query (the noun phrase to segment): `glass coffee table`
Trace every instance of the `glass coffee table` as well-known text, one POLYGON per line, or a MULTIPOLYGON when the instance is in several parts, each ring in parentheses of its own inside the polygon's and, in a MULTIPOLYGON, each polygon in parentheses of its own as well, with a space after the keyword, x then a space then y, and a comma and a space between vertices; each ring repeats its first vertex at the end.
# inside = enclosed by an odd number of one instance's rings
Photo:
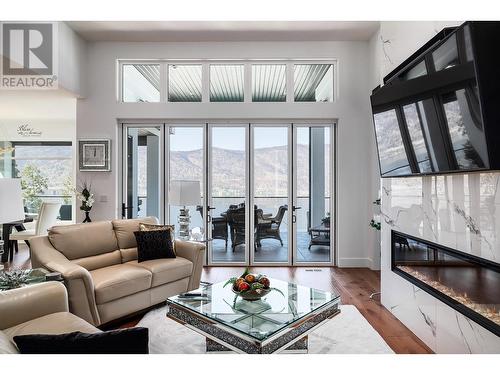
POLYGON ((278 353, 284 350, 296 352, 308 352, 308 334, 339 313, 340 295, 336 292, 327 292, 270 278, 271 286, 280 290, 280 292, 274 290, 258 301, 246 301, 232 292, 231 285, 224 287, 224 282, 202 287, 191 293, 200 293, 204 296, 186 298, 179 295, 167 299, 167 316, 206 337, 206 352, 234 351, 239 353, 260 354, 278 353))

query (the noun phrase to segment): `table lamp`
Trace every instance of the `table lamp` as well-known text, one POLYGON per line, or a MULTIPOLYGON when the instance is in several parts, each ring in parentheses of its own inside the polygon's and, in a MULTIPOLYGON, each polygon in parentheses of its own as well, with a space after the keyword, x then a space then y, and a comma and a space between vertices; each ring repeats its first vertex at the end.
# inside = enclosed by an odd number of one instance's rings
MULTIPOLYGON (((24 220, 25 216, 23 202, 23 198, 20 179, 0 178, 0 225, 6 223, 15 221, 24 220)), ((0 254, 4 253, 3 252, 4 245, 8 247, 8 244, 4 244, 4 240, 0 240, 0 254)), ((2 232, 2 238, 6 235, 2 232)), ((4 268, 0 265, 0 270, 4 268)))
POLYGON ((183 239, 189 239, 190 235, 189 227, 190 223, 189 209, 185 206, 195 206, 200 204, 201 198, 200 181, 184 180, 171 180, 168 201, 171 206, 183 206, 180 210, 178 218, 179 228, 179 237, 183 239))

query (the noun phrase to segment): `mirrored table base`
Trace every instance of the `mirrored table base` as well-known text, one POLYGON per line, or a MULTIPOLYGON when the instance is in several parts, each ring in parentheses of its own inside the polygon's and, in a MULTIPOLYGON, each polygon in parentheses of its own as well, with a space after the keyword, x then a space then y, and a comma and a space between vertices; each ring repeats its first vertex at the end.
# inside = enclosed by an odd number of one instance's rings
POLYGON ((167 317, 172 319, 201 334, 207 338, 207 352, 222 351, 221 347, 225 347, 224 351, 231 350, 239 353, 256 354, 265 354, 278 353, 288 349, 295 351, 307 352, 307 337, 309 333, 328 321, 340 312, 338 301, 328 304, 317 310, 312 312, 301 319, 287 326, 277 333, 264 340, 258 340, 222 324, 194 311, 167 300, 167 317))

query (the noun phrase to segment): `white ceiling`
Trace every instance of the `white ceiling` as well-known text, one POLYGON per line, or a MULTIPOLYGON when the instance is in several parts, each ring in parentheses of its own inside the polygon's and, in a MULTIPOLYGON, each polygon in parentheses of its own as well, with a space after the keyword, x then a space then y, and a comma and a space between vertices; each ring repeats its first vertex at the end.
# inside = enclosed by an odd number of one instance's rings
POLYGON ((361 41, 368 40, 379 27, 379 22, 373 21, 229 21, 90 21, 70 21, 66 23, 85 39, 89 41, 157 42, 204 42, 259 41, 361 41))

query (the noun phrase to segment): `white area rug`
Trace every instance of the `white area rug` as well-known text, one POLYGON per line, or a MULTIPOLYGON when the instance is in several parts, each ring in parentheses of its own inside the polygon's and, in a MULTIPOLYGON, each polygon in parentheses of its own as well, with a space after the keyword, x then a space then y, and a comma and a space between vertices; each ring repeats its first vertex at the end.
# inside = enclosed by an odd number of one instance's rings
MULTIPOLYGON (((342 305, 340 314, 336 316, 309 335, 309 353, 314 354, 385 354, 393 352, 382 338, 354 306, 350 305, 342 305)), ((149 327, 150 354, 205 354, 205 337, 166 317, 166 307, 161 307, 146 314, 136 326, 149 327)))

